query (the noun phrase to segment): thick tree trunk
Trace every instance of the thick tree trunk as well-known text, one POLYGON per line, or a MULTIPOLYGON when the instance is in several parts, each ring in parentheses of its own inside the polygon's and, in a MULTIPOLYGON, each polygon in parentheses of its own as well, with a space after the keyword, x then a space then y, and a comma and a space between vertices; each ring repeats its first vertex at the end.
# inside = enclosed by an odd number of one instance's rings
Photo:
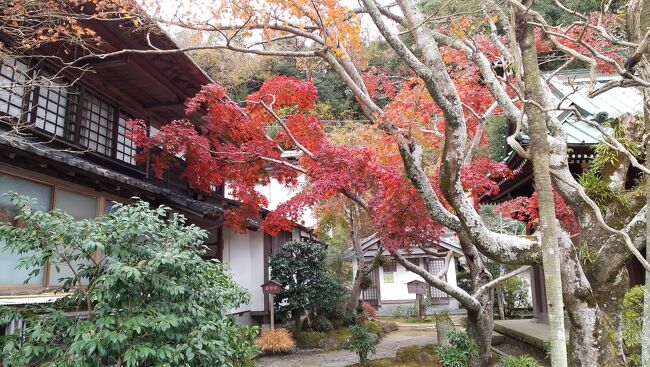
POLYGON ((468 310, 467 317, 467 323, 466 330, 471 339, 475 341, 479 347, 479 357, 476 366, 489 366, 492 353, 491 349, 492 343, 493 328, 494 324, 493 319, 493 305, 491 301, 492 295, 492 291, 489 291, 488 294, 484 295, 482 301, 483 306, 481 310, 477 311, 468 310))
MULTIPOLYGON (((650 25, 650 0, 631 0, 628 5, 628 32, 630 40, 634 42, 642 41, 650 25)), ((645 282, 644 305, 641 341, 642 350, 641 357, 641 367, 650 367, 650 272, 646 271, 645 282)), ((650 160, 650 88, 643 89, 644 101, 644 116, 646 140, 645 142, 646 154, 646 166, 650 160)), ((645 53, 642 53, 637 65, 640 75, 646 80, 650 80, 650 46, 646 46, 645 53)), ((650 262, 650 210, 646 215, 646 259, 650 262)), ((650 202, 650 178, 646 177, 646 202, 650 202)))
POLYGON ((499 316, 501 320, 505 319, 505 311, 504 306, 505 308, 505 303, 503 289, 500 285, 496 287, 495 298, 496 296, 497 300, 499 309, 499 316))
MULTIPOLYGON (((626 365, 622 347, 621 333, 621 322, 622 302, 627 286, 627 278, 623 273, 616 281, 600 286, 592 286, 593 293, 587 294, 575 289, 569 294, 564 293, 570 324, 569 334, 570 338, 569 347, 570 365, 576 367, 604 366, 613 367, 622 367, 626 365)), ((579 282, 579 279, 571 279, 570 273, 576 274, 576 268, 573 264, 569 264, 564 272, 567 276, 565 282, 579 282)))
POLYGON ((362 291, 362 282, 365 275, 363 271, 359 268, 357 268, 354 281, 351 289, 350 296, 348 303, 346 307, 346 312, 349 314, 354 312, 357 303, 360 298, 362 291))
MULTIPOLYGON (((646 270, 645 275, 644 306, 641 339, 642 350, 641 353, 641 367, 650 367, 650 272, 646 270)), ((646 158, 646 165, 650 164, 650 88, 645 88, 643 92, 644 98, 644 114, 646 141, 645 140, 646 158)), ((650 211, 646 212, 646 260, 650 261, 650 211)), ((650 202, 650 177, 646 177, 646 203, 650 202)), ((644 71, 642 74, 647 74, 647 77, 650 77, 650 61, 645 59, 643 67, 644 71)), ((650 8, 650 1, 646 1, 649 3, 647 8, 650 8)))
POLYGON ((299 337, 302 331, 301 326, 301 317, 302 311, 300 310, 293 310, 292 312, 292 316, 294 324, 294 334, 295 338, 299 337))
MULTIPOLYGON (((555 367, 567 366, 566 339, 564 325, 564 312, 562 292, 562 282, 560 266, 560 252, 557 236, 557 221, 555 213, 553 189, 550 176, 548 134, 546 123, 547 118, 546 114, 539 106, 545 100, 543 91, 541 87, 541 77, 538 65, 533 27, 527 23, 526 15, 519 13, 518 18, 518 40, 522 53, 522 60, 524 71, 525 99, 537 102, 526 104, 526 113, 528 118, 531 153, 533 163, 535 188, 538 196, 538 207, 540 222, 541 243, 545 285, 548 305, 551 349, 551 364, 555 367)), ((524 4, 530 5, 530 1, 524 0, 524 4)))

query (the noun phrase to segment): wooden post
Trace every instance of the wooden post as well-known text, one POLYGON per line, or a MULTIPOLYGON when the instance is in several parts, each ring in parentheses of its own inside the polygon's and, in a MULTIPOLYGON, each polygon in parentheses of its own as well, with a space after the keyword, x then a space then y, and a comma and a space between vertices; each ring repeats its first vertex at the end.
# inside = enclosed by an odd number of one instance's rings
POLYGON ((421 299, 422 295, 418 293, 417 295, 416 293, 416 303, 415 301, 416 315, 416 316, 419 321, 422 317, 421 312, 421 306, 420 306, 422 301, 421 299))
POLYGON ((269 295, 269 299, 270 323, 271 330, 274 330, 274 295, 280 293, 281 288, 281 284, 273 280, 269 280, 261 286, 264 294, 269 295))
POLYGON ((270 313, 270 325, 272 332, 274 329, 274 294, 270 294, 270 303, 269 307, 270 313))

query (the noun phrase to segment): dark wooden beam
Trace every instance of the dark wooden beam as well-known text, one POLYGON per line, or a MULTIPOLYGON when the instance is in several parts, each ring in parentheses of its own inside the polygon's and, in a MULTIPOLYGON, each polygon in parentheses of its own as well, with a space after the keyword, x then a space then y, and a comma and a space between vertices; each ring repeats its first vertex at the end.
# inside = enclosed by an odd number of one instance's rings
POLYGON ((144 109, 153 112, 172 110, 180 109, 184 108, 184 103, 183 103, 179 101, 175 101, 177 102, 164 103, 148 105, 143 106, 144 109))
POLYGON ((123 56, 107 59, 94 61, 88 64, 94 70, 101 70, 119 67, 124 67, 128 65, 129 60, 128 55, 121 55, 123 56))
MULTIPOLYGON (((154 81, 162 87, 179 98, 185 98, 186 94, 164 75, 162 74, 148 62, 144 59, 142 55, 132 54, 129 58, 129 67, 140 74, 147 75, 154 81)), ((98 22, 92 25, 95 31, 109 44, 117 49, 127 49, 131 48, 124 41, 105 25, 98 22)))

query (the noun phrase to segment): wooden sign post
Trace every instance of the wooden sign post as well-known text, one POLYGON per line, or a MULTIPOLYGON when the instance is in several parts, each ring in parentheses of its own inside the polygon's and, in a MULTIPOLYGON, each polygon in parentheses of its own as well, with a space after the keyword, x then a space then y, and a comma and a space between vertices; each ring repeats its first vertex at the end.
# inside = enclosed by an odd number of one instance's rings
POLYGON ((407 283, 406 282, 408 293, 412 294, 416 294, 416 302, 415 306, 416 310, 417 318, 420 319, 423 317, 421 309, 422 299, 422 295, 425 294, 427 287, 427 283, 418 280, 414 280, 407 283))
POLYGON ((273 280, 269 280, 269 281, 265 283, 261 286, 264 294, 270 295, 269 300, 270 320, 270 324, 271 330, 274 330, 274 295, 279 293, 281 289, 282 285, 278 282, 273 280))

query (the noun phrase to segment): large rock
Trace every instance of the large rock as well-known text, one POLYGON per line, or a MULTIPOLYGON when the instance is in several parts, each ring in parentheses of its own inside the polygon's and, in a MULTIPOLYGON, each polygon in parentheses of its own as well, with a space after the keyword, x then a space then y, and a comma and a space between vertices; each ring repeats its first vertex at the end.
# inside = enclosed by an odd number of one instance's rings
POLYGON ((384 335, 394 331, 398 331, 398 327, 396 323, 394 322, 380 322, 381 335, 384 335))
POLYGON ((334 337, 325 337, 318 342, 318 347, 319 347, 325 350, 330 350, 337 349, 338 347, 338 340, 334 337))
POLYGON ((421 365, 428 365, 436 360, 435 353, 431 346, 408 346, 399 349, 396 354, 394 361, 400 363, 417 363, 421 365))

